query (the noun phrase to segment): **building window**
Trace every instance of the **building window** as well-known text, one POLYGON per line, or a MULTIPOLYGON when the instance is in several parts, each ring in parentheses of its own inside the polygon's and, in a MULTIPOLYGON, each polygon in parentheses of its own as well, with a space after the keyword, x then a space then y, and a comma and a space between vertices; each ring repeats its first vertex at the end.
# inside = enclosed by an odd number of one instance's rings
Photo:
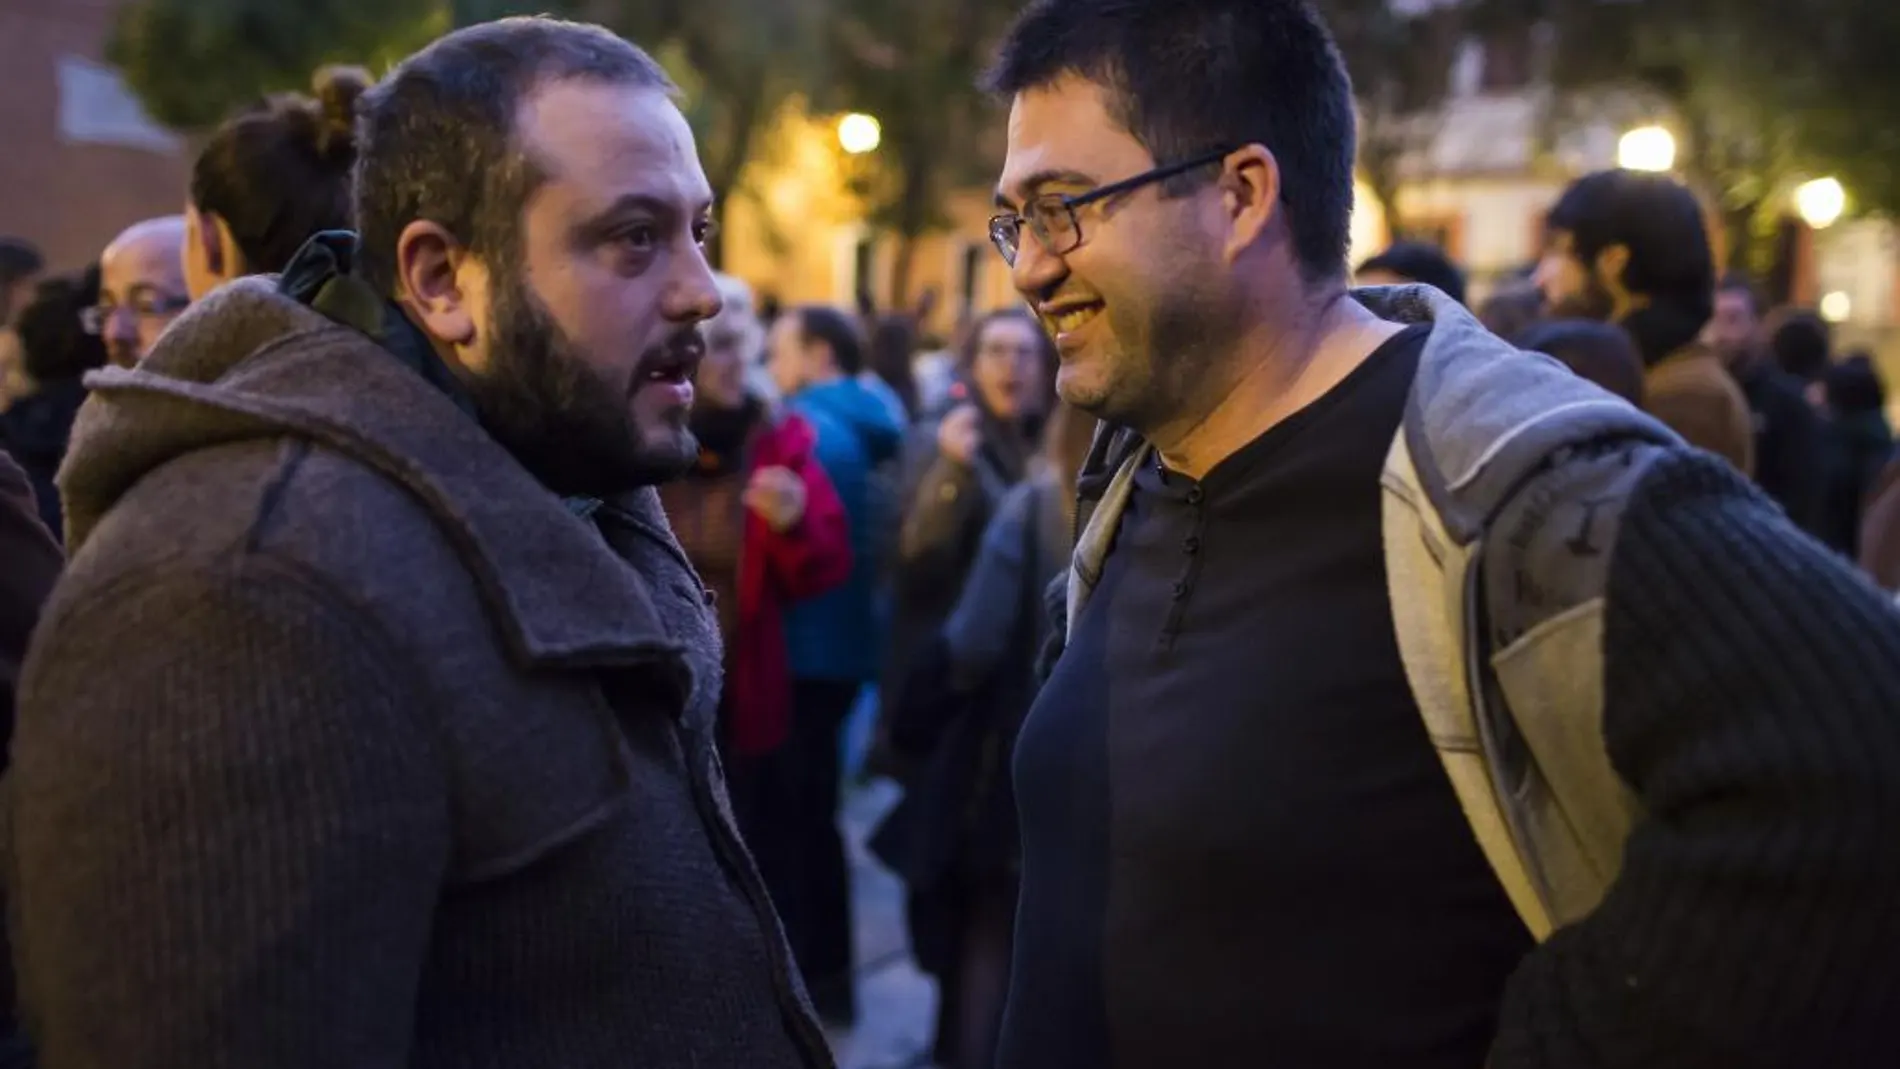
POLYGON ((874 235, 867 234, 857 240, 853 251, 852 296, 860 307, 867 305, 873 308, 877 307, 876 280, 876 239, 874 235))
POLYGON ((133 148, 172 156, 183 150, 183 140, 151 120, 115 70, 77 56, 65 55, 55 61, 58 93, 57 127, 60 138, 67 143, 133 148))
POLYGON ((977 311, 982 292, 983 267, 992 253, 986 245, 968 242, 963 249, 959 279, 959 294, 963 315, 972 315, 977 311))

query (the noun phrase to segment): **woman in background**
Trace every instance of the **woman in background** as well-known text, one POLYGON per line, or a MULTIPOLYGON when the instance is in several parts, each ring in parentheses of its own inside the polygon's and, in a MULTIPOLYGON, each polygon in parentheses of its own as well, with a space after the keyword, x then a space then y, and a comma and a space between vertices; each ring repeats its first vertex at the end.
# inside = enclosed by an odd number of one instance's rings
POLYGON ((290 93, 274 96, 230 118, 215 132, 193 165, 187 208, 186 282, 194 302, 225 282, 249 274, 280 272, 313 233, 351 228, 352 169, 356 159, 355 110, 358 98, 374 82, 362 68, 331 66, 316 72, 313 98, 290 93))
POLYGON ((87 391, 80 380, 86 372, 105 366, 108 357, 103 339, 86 331, 81 320, 85 310, 96 306, 100 294, 99 270, 96 265, 79 275, 53 277, 38 283, 29 302, 19 310, 12 335, 0 341, 14 350, 16 392, 0 410, 0 441, 30 478, 42 520, 55 537, 63 542, 63 517, 55 477, 66 453, 72 427, 87 391))
POLYGON ((898 496, 901 515, 890 572, 894 615, 881 684, 882 720, 891 720, 913 655, 940 629, 958 599, 989 520, 1005 494, 1026 476, 1044 420, 1052 407, 1056 356, 1050 339, 1033 318, 1020 310, 1003 310, 984 316, 972 329, 958 363, 956 405, 938 421, 918 425, 907 444, 898 496))

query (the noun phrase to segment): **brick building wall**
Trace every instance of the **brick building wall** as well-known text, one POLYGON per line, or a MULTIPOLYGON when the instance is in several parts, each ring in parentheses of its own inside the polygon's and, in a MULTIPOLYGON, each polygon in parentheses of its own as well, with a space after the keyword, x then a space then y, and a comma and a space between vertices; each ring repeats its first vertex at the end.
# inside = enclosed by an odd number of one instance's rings
POLYGON ((55 269, 70 269, 88 263, 119 230, 139 219, 179 211, 183 203, 190 160, 188 148, 174 141, 168 145, 113 90, 110 73, 99 66, 111 18, 121 0, 0 0, 0 234, 19 235, 37 244, 55 269))

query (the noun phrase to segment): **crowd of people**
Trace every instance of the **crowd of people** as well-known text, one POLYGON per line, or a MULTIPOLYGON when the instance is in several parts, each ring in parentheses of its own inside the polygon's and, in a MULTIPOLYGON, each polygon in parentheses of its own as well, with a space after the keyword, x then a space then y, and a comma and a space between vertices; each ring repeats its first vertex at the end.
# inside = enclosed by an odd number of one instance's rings
MULTIPOLYGON (((1660 419, 1692 444, 1725 457, 1781 506, 1798 527, 1859 565, 1887 590, 1900 592, 1900 514, 1900 498, 1879 504, 1900 473, 1884 380, 1870 351, 1838 351, 1831 325, 1812 309, 1789 305, 1774 308, 1744 273, 1715 274, 1700 209, 1691 191, 1665 176, 1607 171, 1578 182, 1548 217, 1553 238, 1542 260, 1506 277, 1474 310, 1489 330, 1522 349, 1553 357, 1579 375, 1660 419)), ((1428 283, 1463 303, 1465 273, 1441 248, 1403 240, 1359 265, 1358 284, 1428 283)))
POLYGON ((932 1062, 949 1069, 1196 1065, 1595 1067, 1881 1065, 1900 1055, 1900 858, 1890 849, 1900 793, 1900 467, 1873 358, 1837 351, 1827 323, 1716 270, 1697 198, 1672 178, 1613 170, 1580 178, 1550 207, 1543 257, 1468 307, 1465 275, 1440 248, 1401 241, 1346 275, 1354 132, 1348 77, 1320 20, 1300 2, 1035 0, 1010 30, 988 83, 1012 111, 991 236, 1027 306, 966 315, 937 340, 926 309, 781 305, 706 262, 712 197, 666 74, 639 48, 601 29, 542 17, 489 22, 441 37, 380 80, 343 66, 235 114, 203 144, 180 216, 132 224, 82 273, 51 276, 27 243, 1 241, 0 674, 9 748, 5 885, 21 1022, 7 1057, 48 1066, 819 1066, 858 1016, 849 859, 839 824, 848 720, 875 700, 871 772, 905 788, 870 847, 904 881, 911 952, 939 986, 932 1062))

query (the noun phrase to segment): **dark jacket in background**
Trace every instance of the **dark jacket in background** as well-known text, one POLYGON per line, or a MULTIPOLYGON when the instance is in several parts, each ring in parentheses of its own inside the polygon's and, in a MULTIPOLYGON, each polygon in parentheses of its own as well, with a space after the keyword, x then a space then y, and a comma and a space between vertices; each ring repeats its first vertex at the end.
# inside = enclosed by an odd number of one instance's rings
MULTIPOLYGON (((37 517, 34 493, 23 471, 0 448, 0 771, 5 771, 5 747, 13 732, 15 694, 28 645, 43 605, 53 589, 62 565, 61 552, 37 517)), ((0 1069, 13 1069, 31 1064, 31 1057, 14 1015, 15 995, 11 962, 4 939, 0 937, 0 1069)))
POLYGON ((55 478, 66 451, 74 420, 86 397, 85 388, 77 379, 43 384, 38 391, 15 401, 0 417, 0 441, 30 478, 41 521, 56 538, 64 537, 60 501, 55 478))
POLYGON ((1863 509, 1887 465, 1894 457, 1894 441, 1892 431, 1883 413, 1876 411, 1835 417, 1830 426, 1831 463, 1824 476, 1824 522, 1818 537, 1851 559, 1858 559, 1863 509))
POLYGON ((260 277, 227 286, 179 319, 140 369, 99 372, 62 477, 75 550, 43 622, 23 682, 9 792, 10 883, 22 1001, 46 1066, 62 1069, 330 1069, 341 1066, 802 1069, 831 1065, 762 885, 733 825, 714 745, 721 651, 703 591, 648 488, 607 502, 562 502, 519 466, 413 358, 421 340, 364 288, 331 302, 346 278, 323 286, 317 306, 350 310, 384 342, 304 307, 260 277))
POLYGON ((1035 655, 1054 627, 1042 608, 1042 592, 1067 567, 1071 535, 1068 506, 1073 491, 1044 471, 1006 492, 986 530, 963 591, 941 632, 917 655, 904 706, 908 722, 897 727, 892 740, 904 762, 917 770, 902 799, 871 841, 874 852, 906 881, 910 894, 906 917, 913 949, 922 968, 955 989, 963 914, 971 895, 998 888, 1013 902, 1020 871, 1020 842, 1010 770, 1016 736, 1036 694, 1035 655), (924 687, 950 697, 929 703, 916 692, 924 687), (927 704, 938 723, 917 723, 919 709, 927 704))
POLYGON ((1828 428, 1803 393, 1800 383, 1764 357, 1735 370, 1735 377, 1747 401, 1754 425, 1754 480, 1803 529, 1821 538, 1824 527, 1827 473, 1829 469, 1828 428))
POLYGON ((940 422, 923 423, 914 429, 906 449, 902 499, 904 508, 892 576, 894 611, 880 689, 884 717, 896 716, 893 703, 901 697, 912 665, 924 645, 935 637, 957 604, 991 518, 1004 495, 1025 476, 1031 456, 1030 442, 1020 433, 984 413, 979 447, 970 465, 942 456, 937 444, 940 422))
POLYGON ((58 578, 62 562, 60 551, 40 520, 33 489, 25 474, 4 449, 0 449, 0 733, 0 742, 12 735, 15 697, 20 671, 40 610, 58 578))

